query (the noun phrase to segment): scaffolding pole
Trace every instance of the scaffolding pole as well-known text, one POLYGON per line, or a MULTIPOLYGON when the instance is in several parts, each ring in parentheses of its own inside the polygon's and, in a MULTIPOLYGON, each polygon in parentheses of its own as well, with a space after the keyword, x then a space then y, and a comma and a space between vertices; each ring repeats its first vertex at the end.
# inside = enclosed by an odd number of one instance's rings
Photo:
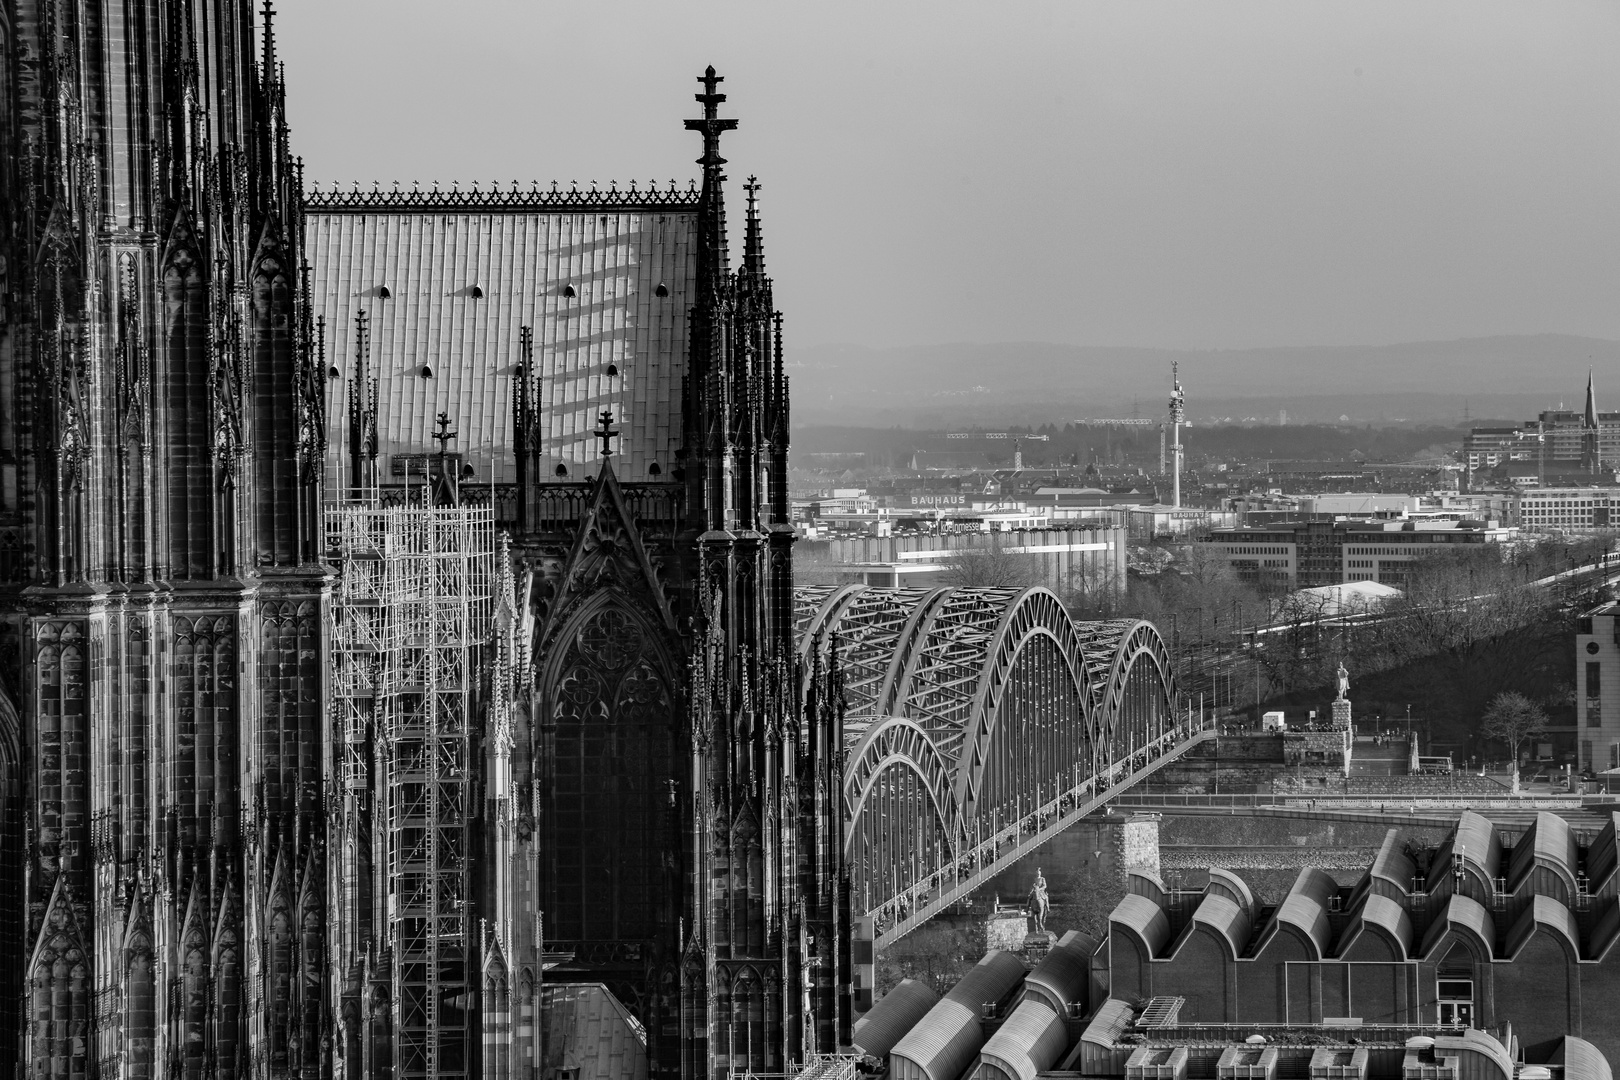
MULTIPOLYGON (((494 568, 493 508, 390 508, 352 504, 327 511, 327 533, 337 550, 341 574, 334 614, 336 724, 343 740, 343 783, 350 802, 372 807, 372 827, 384 841, 387 889, 376 930, 391 962, 394 1076, 404 1078, 456 1078, 469 1076, 477 956, 469 905, 470 729, 481 651, 490 637, 494 568), (374 774, 378 791, 368 792, 374 774)), ((343 902, 359 907, 364 901, 346 888, 343 902)))

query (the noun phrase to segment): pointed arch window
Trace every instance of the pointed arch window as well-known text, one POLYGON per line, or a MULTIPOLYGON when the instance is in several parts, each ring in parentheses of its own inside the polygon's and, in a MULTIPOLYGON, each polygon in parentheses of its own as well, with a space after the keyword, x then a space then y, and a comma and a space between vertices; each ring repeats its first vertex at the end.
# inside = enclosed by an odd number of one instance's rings
POLYGON ((553 931, 558 939, 597 941, 647 940, 657 935, 657 910, 672 836, 666 836, 667 786, 674 778, 674 729, 669 678, 645 620, 616 597, 596 605, 570 627, 547 699, 553 738, 551 804, 545 850, 552 854, 553 931))

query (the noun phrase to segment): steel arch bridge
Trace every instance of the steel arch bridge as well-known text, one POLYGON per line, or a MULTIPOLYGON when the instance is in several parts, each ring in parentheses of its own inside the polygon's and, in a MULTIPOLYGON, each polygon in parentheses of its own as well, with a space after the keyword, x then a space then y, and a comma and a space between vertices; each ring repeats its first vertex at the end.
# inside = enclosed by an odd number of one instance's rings
POLYGON ((1074 622, 1054 594, 1043 588, 879 588, 848 584, 795 589, 796 628, 801 660, 837 665, 845 689, 844 808, 846 859, 852 878, 855 906, 873 920, 876 944, 883 947, 975 889, 1037 846, 1209 734, 1195 716, 1181 710, 1168 652, 1154 625, 1143 621, 1074 622))

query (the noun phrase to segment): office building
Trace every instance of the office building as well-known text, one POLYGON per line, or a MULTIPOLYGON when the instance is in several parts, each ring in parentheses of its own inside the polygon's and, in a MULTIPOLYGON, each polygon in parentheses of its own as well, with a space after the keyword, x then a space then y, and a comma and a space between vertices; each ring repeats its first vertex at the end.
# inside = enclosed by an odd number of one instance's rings
POLYGON ((1401 587, 1415 562, 1426 554, 1462 545, 1479 545, 1508 539, 1513 531, 1493 523, 1474 520, 1339 520, 1273 523, 1259 526, 1214 530, 1203 542, 1223 554, 1242 580, 1258 585, 1295 589, 1371 580, 1401 587))

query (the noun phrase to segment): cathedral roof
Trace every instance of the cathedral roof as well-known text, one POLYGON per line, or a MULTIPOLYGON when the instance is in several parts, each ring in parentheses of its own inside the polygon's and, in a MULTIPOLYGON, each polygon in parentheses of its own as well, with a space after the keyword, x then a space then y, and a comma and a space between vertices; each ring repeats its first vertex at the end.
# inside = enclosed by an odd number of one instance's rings
POLYGON ((604 985, 593 983, 551 984, 544 986, 541 1014, 544 1030, 545 1072, 554 1075, 572 1069, 580 1080, 645 1080, 648 1070, 645 1033, 640 1023, 604 985))
POLYGON ((308 197, 305 236, 314 313, 323 320, 327 363, 336 368, 328 410, 328 468, 335 469, 348 444, 344 434, 358 363, 357 316, 366 316, 365 376, 376 380, 380 479, 401 484, 408 469, 420 480, 422 466, 393 456, 431 453, 434 417, 445 410, 459 438, 448 448, 471 463, 475 480, 511 480, 512 384, 521 353, 520 327, 532 326, 543 476, 563 464, 572 480, 593 471, 600 450, 590 434, 602 409, 612 409, 623 435, 615 449, 619 471, 627 480, 645 480, 653 462, 668 472, 680 441, 681 385, 688 352, 688 314, 694 302, 698 194, 690 189, 608 189, 318 192, 308 197))

